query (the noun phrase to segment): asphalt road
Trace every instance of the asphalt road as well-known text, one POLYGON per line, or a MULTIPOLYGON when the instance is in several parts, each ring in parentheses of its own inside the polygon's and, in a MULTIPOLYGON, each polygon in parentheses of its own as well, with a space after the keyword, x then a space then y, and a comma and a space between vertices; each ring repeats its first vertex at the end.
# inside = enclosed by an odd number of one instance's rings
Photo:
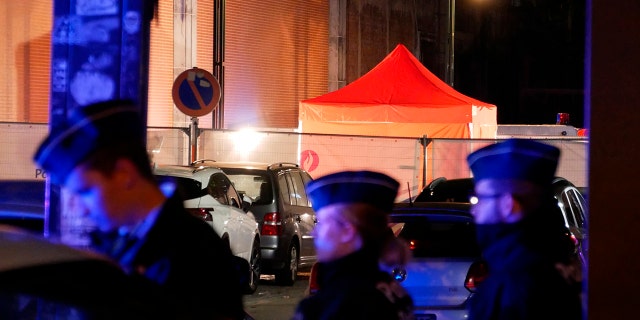
POLYGON ((309 276, 309 272, 298 272, 298 279, 293 286, 280 286, 275 284, 272 277, 266 276, 262 277, 258 288, 254 294, 244 296, 244 305, 247 313, 256 320, 290 320, 298 303, 305 295, 305 291, 307 288, 309 276))

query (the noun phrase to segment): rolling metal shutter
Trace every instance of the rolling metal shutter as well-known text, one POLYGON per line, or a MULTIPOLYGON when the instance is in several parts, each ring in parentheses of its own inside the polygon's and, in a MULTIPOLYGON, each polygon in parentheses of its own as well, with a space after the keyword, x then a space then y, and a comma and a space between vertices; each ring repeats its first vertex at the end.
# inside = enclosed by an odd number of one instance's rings
POLYGON ((269 128, 298 128, 298 101, 327 93, 328 71, 328 0, 279 0, 274 1, 254 0, 227 0, 225 22, 224 101, 224 127, 228 129, 237 129, 247 126, 269 128))

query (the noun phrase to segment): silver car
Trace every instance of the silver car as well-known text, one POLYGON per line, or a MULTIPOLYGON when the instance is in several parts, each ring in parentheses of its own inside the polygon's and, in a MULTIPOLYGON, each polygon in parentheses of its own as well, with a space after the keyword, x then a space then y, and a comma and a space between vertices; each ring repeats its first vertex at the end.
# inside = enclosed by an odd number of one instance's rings
MULTIPOLYGON (((553 195, 557 201, 565 225, 575 246, 575 253, 579 260, 582 266, 586 266, 586 261, 588 253, 587 203, 584 196, 585 189, 579 189, 570 181, 562 177, 555 177, 552 182, 552 187, 553 195)), ((469 202, 469 194, 473 193, 474 185, 474 180, 471 178, 466 178, 446 179, 444 176, 433 180, 424 188, 414 201, 417 202, 469 202)))
POLYGON ((477 286, 487 275, 487 268, 481 257, 480 249, 477 244, 474 221, 470 213, 470 204, 449 202, 433 203, 396 203, 390 217, 390 226, 396 236, 407 240, 413 256, 405 266, 398 266, 390 272, 412 296, 415 306, 415 316, 417 320, 462 320, 468 318, 467 305, 477 286))
POLYGON ((185 208, 192 214, 206 221, 218 234, 224 240, 228 243, 233 254, 246 260, 250 266, 250 272, 248 286, 245 290, 246 293, 253 293, 257 288, 260 278, 260 263, 261 259, 260 238, 257 222, 253 214, 243 202, 241 197, 225 173, 218 168, 203 165, 191 166, 163 165, 154 167, 154 173, 161 183, 161 187, 171 189, 175 187, 183 198, 185 208), (164 182, 171 182, 169 185, 164 182))

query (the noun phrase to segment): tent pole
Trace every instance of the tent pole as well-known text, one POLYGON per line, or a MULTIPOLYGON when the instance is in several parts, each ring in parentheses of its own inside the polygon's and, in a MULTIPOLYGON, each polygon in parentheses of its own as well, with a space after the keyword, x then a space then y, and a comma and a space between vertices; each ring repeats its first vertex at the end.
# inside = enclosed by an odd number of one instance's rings
POLYGON ((424 188, 427 184, 427 148, 429 144, 430 144, 432 139, 428 139, 426 134, 425 133, 420 140, 421 145, 423 149, 423 164, 422 162, 423 167, 422 170, 423 172, 422 181, 423 179, 421 188, 424 188))

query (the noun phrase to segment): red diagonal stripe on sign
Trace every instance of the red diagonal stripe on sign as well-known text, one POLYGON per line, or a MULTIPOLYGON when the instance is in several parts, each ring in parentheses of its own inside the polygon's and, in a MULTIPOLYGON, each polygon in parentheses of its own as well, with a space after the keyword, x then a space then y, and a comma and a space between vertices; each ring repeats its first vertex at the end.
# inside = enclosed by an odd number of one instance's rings
POLYGON ((193 93, 201 108, 202 109, 204 109, 206 106, 200 94, 199 95, 199 91, 194 83, 197 78, 197 75, 193 82, 192 80, 186 79, 193 93))

